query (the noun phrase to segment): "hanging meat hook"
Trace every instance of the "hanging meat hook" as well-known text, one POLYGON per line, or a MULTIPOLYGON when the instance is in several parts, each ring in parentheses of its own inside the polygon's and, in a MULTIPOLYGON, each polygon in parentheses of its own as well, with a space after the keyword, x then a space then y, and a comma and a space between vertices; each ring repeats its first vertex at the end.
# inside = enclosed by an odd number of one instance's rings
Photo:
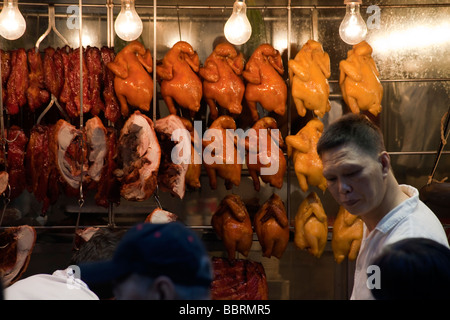
POLYGON ((37 52, 39 50, 39 46, 45 37, 49 34, 52 29, 56 34, 64 43, 64 44, 69 45, 68 41, 64 38, 60 32, 56 29, 55 22, 55 9, 53 4, 49 4, 48 7, 48 13, 49 21, 47 30, 41 35, 37 41, 35 47, 37 52))

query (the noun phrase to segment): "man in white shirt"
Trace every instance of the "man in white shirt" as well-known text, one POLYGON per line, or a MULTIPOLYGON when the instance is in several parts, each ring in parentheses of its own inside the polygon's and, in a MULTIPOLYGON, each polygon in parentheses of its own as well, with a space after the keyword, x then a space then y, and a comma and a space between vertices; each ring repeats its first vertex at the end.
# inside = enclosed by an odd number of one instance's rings
POLYGON ((386 245, 406 238, 419 237, 428 238, 449 246, 447 238, 441 223, 431 210, 419 199, 417 188, 405 185, 399 185, 391 169, 390 158, 385 148, 382 134, 378 127, 365 116, 350 113, 342 117, 330 125, 323 133, 317 145, 317 150, 323 164, 323 174, 327 181, 328 189, 337 202, 352 214, 360 216, 364 223, 364 234, 359 254, 357 258, 353 290, 351 299, 374 299, 369 288, 377 284, 371 282, 372 276, 377 270, 370 267, 373 260, 386 245))

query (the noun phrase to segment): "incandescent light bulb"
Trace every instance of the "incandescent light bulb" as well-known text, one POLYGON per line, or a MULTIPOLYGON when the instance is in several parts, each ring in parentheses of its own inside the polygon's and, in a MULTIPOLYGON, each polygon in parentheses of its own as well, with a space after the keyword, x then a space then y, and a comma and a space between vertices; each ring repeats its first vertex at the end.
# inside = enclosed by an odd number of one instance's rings
POLYGON ((15 40, 21 37, 24 33, 26 29, 26 23, 24 18, 19 10, 17 0, 5 0, 3 6, 2 10, 0 14, 0 35, 5 38, 9 40, 15 40))
POLYGON ((343 41, 350 45, 354 45, 359 43, 364 40, 367 33, 367 27, 360 13, 360 4, 363 2, 360 0, 345 0, 343 4, 346 4, 346 14, 343 20, 340 25, 339 30, 339 34, 343 41))
POLYGON ((227 40, 231 43, 237 45, 243 44, 248 41, 251 35, 252 31, 251 25, 246 15, 246 9, 247 7, 244 1, 236 0, 233 6, 233 12, 224 27, 224 33, 227 40))
POLYGON ((122 0, 121 5, 121 11, 117 17, 114 25, 116 34, 122 39, 126 41, 132 41, 137 39, 141 34, 143 29, 143 25, 141 20, 135 9, 134 0, 122 0))

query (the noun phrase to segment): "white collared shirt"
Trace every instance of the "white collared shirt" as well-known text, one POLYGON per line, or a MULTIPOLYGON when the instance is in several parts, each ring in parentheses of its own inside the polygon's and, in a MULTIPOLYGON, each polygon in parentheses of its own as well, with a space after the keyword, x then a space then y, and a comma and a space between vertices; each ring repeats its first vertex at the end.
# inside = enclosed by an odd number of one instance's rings
POLYGON ((4 294, 5 300, 99 300, 98 296, 88 288, 88 286, 82 281, 73 277, 70 268, 63 270, 57 270, 52 274, 36 274, 20 280, 5 289, 4 294))
MULTIPOLYGON (((354 283, 351 300, 367 300, 374 299, 367 284, 368 274, 368 268, 375 257, 380 254, 383 248, 387 245, 406 238, 419 237, 428 238, 436 241, 449 247, 449 244, 445 232, 441 223, 435 215, 419 198, 419 193, 417 189, 411 186, 405 185, 400 185, 402 191, 410 197, 392 210, 380 220, 376 227, 370 233, 364 223, 364 229, 363 238, 356 263, 356 268, 354 278, 354 283)), ((372 275, 371 270, 368 275, 372 275)))

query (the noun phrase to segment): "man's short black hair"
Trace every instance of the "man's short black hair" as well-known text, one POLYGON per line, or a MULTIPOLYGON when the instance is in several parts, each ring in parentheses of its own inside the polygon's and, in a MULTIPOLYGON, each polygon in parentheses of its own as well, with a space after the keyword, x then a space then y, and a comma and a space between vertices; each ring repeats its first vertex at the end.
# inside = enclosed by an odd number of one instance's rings
POLYGON ((385 151, 384 141, 382 133, 379 127, 372 122, 367 116, 360 114, 348 113, 329 125, 324 131, 317 144, 317 152, 321 158, 322 153, 336 147, 352 143, 370 155, 377 156, 380 152, 385 151))

